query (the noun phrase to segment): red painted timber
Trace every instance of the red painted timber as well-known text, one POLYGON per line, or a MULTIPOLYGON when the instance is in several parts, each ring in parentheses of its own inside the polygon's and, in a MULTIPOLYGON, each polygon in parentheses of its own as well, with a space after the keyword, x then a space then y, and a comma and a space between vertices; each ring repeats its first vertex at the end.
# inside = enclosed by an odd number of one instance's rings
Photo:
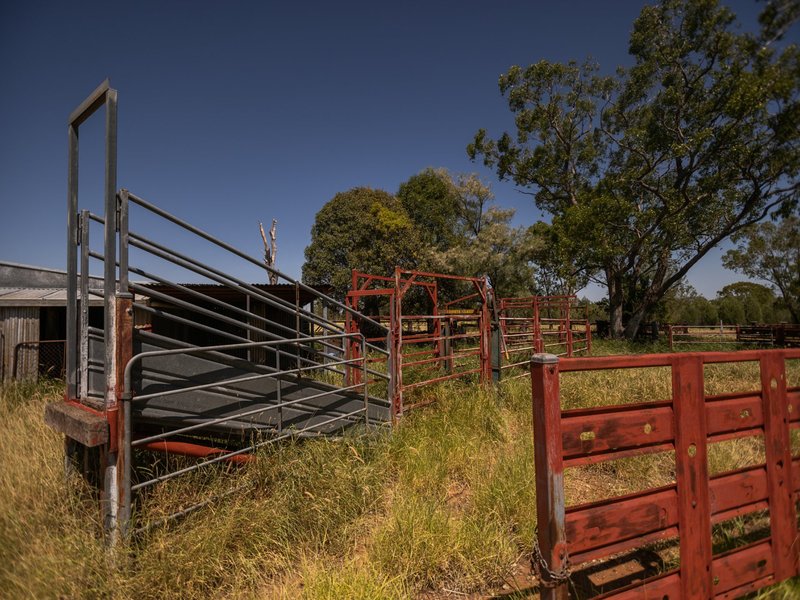
MULTIPOLYGON (((644 537, 662 539, 669 536, 654 533, 674 529, 678 524, 678 496, 675 484, 669 486, 568 508, 566 512, 566 534, 573 563, 577 564, 603 556, 640 546, 645 543, 644 537)), ((709 483, 709 504, 712 523, 717 523, 733 517, 764 509, 767 496, 767 481, 765 465, 759 465, 715 476, 709 483)))
MULTIPOLYGON (((711 598, 735 598, 776 581, 772 573, 769 540, 761 540, 754 543, 714 557, 713 562, 713 569, 716 574, 712 583, 711 598)), ((694 600, 703 596, 687 596, 681 592, 683 576, 679 571, 671 571, 596 597, 595 600, 625 600, 660 599, 664 598, 694 600)))
MULTIPOLYGON (((558 365, 557 359, 549 355, 534 355, 531 360, 531 370, 533 421, 535 451, 536 503, 538 519, 537 542, 549 570, 557 572, 563 567, 566 557, 565 508, 561 438, 561 416, 558 365)), ((564 583, 555 587, 542 587, 540 594, 542 600, 567 600, 568 590, 564 583)), ((548 581, 547 573, 541 573, 543 578, 548 581)))
POLYGON ((616 412, 600 411, 574 415, 565 412, 562 416, 562 445, 565 459, 644 446, 652 446, 673 440, 673 410, 671 406, 644 407, 640 404, 616 412))
POLYGON ((705 404, 703 390, 704 375, 702 358, 698 356, 679 356, 674 362, 672 372, 673 397, 675 416, 675 454, 678 497, 678 510, 681 568, 681 591, 684 598, 700 599, 710 597, 712 588, 711 567, 712 552, 707 457, 707 437, 705 404))
MULTIPOLYGON (((657 402, 598 408, 562 411, 562 440, 564 456, 568 466, 576 466, 620 457, 620 453, 635 449, 642 450, 625 455, 664 451, 664 443, 672 443, 674 414, 671 403, 657 402), (591 460, 583 459, 592 456, 591 460)), ((706 401, 705 407, 708 435, 714 437, 714 441, 756 434, 763 424, 762 401, 758 391, 724 396, 713 396, 706 401)))
POLYGON ((793 496, 791 442, 789 433, 787 405, 783 399, 786 393, 786 379, 784 361, 779 355, 771 354, 762 357, 760 362, 763 403, 766 458, 773 559, 776 579, 781 581, 798 573, 798 562, 797 551, 793 548, 797 534, 797 517, 793 496))

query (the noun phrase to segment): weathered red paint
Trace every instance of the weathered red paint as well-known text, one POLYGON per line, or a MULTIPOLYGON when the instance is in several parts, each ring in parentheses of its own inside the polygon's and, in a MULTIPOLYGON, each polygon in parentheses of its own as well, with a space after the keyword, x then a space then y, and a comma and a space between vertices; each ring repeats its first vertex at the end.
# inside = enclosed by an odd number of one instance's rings
POLYGON ((545 431, 535 425, 537 508, 540 530, 559 532, 560 524, 547 523, 563 512, 563 530, 571 564, 577 566, 664 539, 679 538, 681 554, 681 569, 636 583, 598 597, 605 598, 733 598, 800 573, 796 543, 798 537, 795 504, 800 498, 800 457, 791 457, 789 429, 800 425, 800 388, 786 386, 785 360, 800 358, 800 349, 718 353, 693 353, 576 359, 562 359, 548 369, 532 363, 534 409, 547 416, 545 431), (541 504, 539 498, 563 498, 562 477, 563 468, 674 449, 677 482, 672 485, 568 508, 541 504), (558 372, 649 367, 670 367, 672 374, 673 399, 617 406, 561 411, 558 394, 558 372), (755 435, 765 438, 766 463, 708 477, 707 446, 709 442, 755 435), (723 554, 712 556, 711 525, 759 511, 770 512, 771 537, 723 554), (759 361, 762 389, 710 396, 704 394, 704 364, 759 361), (542 468, 552 469, 552 473, 539 473, 542 468), (547 396, 550 409, 542 404, 547 396))
POLYGON ((788 425, 788 414, 786 399, 786 377, 783 357, 774 353, 764 353, 760 361, 760 368, 763 405, 766 466, 770 504, 770 517, 773 559, 776 579, 782 580, 798 573, 798 556, 795 544, 797 537, 797 517, 793 498, 791 442, 788 425))
MULTIPOLYGON (((563 480, 563 457, 561 439, 561 413, 557 359, 549 355, 534 355, 531 362, 534 438, 536 442, 535 464, 538 542, 542 555, 550 570, 556 572, 561 569, 566 559, 567 543, 565 532, 565 510, 563 480)), ((556 587, 542 587, 541 600, 567 599, 568 587, 563 584, 556 587)), ((546 581, 546 574, 542 574, 546 581)))

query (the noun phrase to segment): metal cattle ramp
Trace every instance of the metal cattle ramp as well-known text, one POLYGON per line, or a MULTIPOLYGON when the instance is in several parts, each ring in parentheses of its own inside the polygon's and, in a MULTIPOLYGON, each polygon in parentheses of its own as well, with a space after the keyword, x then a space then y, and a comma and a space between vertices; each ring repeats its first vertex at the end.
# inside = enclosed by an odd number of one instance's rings
POLYGON ((117 187, 117 93, 106 80, 69 117, 66 386, 65 401, 48 406, 45 420, 66 435, 67 463, 82 471, 100 487, 105 524, 112 540, 128 531, 135 492, 214 464, 248 462, 257 448, 288 437, 328 435, 353 426, 368 426, 390 422, 390 374, 373 370, 364 356, 388 356, 388 349, 367 342, 362 333, 350 332, 322 315, 348 315, 370 324, 372 331, 388 333, 384 326, 327 296, 322 289, 307 286, 133 193, 117 187), (78 199, 78 131, 81 124, 100 108, 106 108, 104 209, 97 211, 81 208, 78 199), (153 452, 190 457, 167 471, 135 468, 153 452), (103 297, 104 326, 94 328, 88 318, 88 298, 103 297), (89 285, 89 273, 103 269, 103 291, 89 285), (270 274, 278 276, 278 284, 266 284, 270 274))

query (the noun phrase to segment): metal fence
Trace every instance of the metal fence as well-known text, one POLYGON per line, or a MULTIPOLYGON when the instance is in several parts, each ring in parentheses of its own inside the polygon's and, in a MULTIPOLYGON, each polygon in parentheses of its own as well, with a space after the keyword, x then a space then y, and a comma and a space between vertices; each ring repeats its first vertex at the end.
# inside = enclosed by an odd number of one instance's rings
POLYGON ((33 340, 21 342, 15 345, 13 352, 13 366, 12 375, 13 379, 35 378, 42 376, 58 379, 63 379, 65 375, 65 340, 33 340))
MULTIPOLYGON (((392 413, 395 420, 405 411, 430 403, 430 399, 414 392, 429 385, 459 378, 473 377, 482 382, 489 381, 492 375, 490 363, 490 313, 491 291, 485 278, 463 277, 397 268, 393 277, 377 276, 354 271, 352 287, 347 297, 348 304, 355 312, 369 299, 379 314, 375 318, 388 326, 390 333, 387 343, 390 353, 385 367, 392 375, 392 413)), ((364 330, 364 320, 354 316, 346 324, 350 333, 364 330)), ((368 337, 370 341, 378 342, 384 339, 368 337)), ((370 361, 383 361, 382 357, 374 358, 370 361)))
POLYGON ((503 376, 503 380, 528 376, 527 369, 531 353, 545 353, 568 357, 591 353, 592 336, 587 307, 578 304, 576 296, 562 295, 556 296, 508 297, 499 299, 496 319, 501 335, 501 350, 500 370, 509 372, 503 376))
POLYGON ((679 538, 680 567, 605 594, 602 598, 734 598, 798 574, 796 502, 800 491, 800 457, 792 455, 791 430, 800 426, 800 387, 787 384, 786 361, 800 358, 800 350, 761 350, 755 351, 691 353, 563 359, 550 355, 536 355, 531 362, 538 531, 536 565, 542 577, 542 598, 567 598, 567 580, 590 562, 595 570, 602 561, 649 544, 679 538), (564 502, 564 469, 622 458, 674 451, 676 484, 567 508, 564 502), (661 368, 671 369, 672 395, 668 400, 583 409, 561 410, 559 377, 562 372, 661 368), (764 441, 766 462, 709 477, 708 444, 756 435, 764 441), (712 547, 712 525, 768 510, 769 535, 728 551, 715 554, 712 547), (747 362, 758 364, 761 385, 757 389, 719 395, 705 394, 705 365, 747 362))
MULTIPOLYGON (((67 445, 69 458, 80 461, 82 454, 99 449, 95 479, 104 489, 104 520, 112 539, 129 530, 133 493, 215 464, 247 462, 259 447, 292 436, 313 436, 334 433, 346 427, 389 422, 390 374, 372 369, 364 356, 387 356, 390 350, 368 343, 360 333, 350 333, 318 314, 330 311, 347 314, 353 310, 127 190, 116 190, 116 92, 105 81, 69 117, 69 137, 66 401, 48 407, 45 420, 75 440, 67 445), (100 213, 78 209, 77 128, 102 106, 106 112, 106 177, 104 209, 100 213), (152 452, 186 456, 188 463, 168 462, 168 470, 137 469, 137 462, 147 461, 152 452), (104 327, 89 325, 87 300, 92 294, 104 297, 104 327), (89 273, 101 269, 105 286, 101 293, 89 287, 89 273), (272 276, 278 277, 278 284, 259 284, 272 276)), ((389 331, 368 317, 356 315, 376 331, 389 331)), ((166 517, 178 516, 207 503, 206 499, 166 517)))
POLYGON ((750 345, 768 347, 772 346, 783 347, 800 347, 800 325, 780 323, 776 324, 731 325, 724 324, 703 326, 699 325, 689 325, 671 324, 666 326, 669 345, 671 351, 679 346, 701 345, 705 344, 750 345))

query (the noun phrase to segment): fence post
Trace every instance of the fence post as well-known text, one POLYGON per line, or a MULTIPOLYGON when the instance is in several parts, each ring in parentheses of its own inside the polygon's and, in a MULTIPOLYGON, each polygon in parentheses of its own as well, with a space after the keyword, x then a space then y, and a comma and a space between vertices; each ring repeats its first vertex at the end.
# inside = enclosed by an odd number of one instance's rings
POLYGON ((711 571, 712 557, 709 483, 707 457, 707 435, 704 388, 703 357, 679 355, 672 364, 672 382, 675 440, 676 475, 678 496, 678 516, 680 536, 680 583, 683 598, 713 598, 712 575, 711 571))
POLYGON ((591 322, 587 317, 586 322, 586 328, 587 350, 587 354, 591 354, 592 350, 592 339, 591 322))
MULTIPOLYGON (((541 583, 540 593, 542 600, 566 600, 568 592, 567 583, 552 579, 551 573, 560 573, 567 565, 567 547, 565 533, 565 511, 561 424, 561 413, 559 385, 558 358, 551 354, 534 354, 531 359, 531 371, 532 391, 537 519, 537 543, 545 565, 533 564, 540 573, 541 583)), ((539 558, 534 551, 534 561, 539 558)))
POLYGON ((498 325, 492 328, 491 333, 491 359, 492 381, 494 383, 500 382, 502 369, 502 354, 501 347, 502 333, 498 325))
POLYGON ((764 432, 770 520, 772 557, 776 582, 798 574, 798 563, 797 550, 793 547, 797 537, 797 517, 793 495, 791 441, 790 437, 784 353, 780 351, 767 351, 760 354, 760 364, 762 399, 762 409, 764 417, 764 432))
POLYGON ((449 317, 442 324, 441 330, 440 349, 440 357, 443 357, 444 368, 446 373, 452 374, 453 370, 453 348, 452 337, 454 328, 449 317))

